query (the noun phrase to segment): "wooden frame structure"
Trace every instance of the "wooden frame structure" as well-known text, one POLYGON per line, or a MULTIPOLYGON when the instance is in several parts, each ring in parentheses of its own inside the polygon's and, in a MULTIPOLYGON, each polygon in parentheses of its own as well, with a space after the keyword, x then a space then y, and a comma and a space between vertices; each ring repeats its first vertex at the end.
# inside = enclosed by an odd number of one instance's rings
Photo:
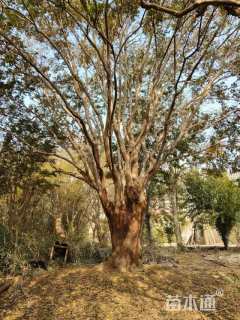
POLYGON ((64 263, 68 262, 67 261, 68 255, 69 250, 68 245, 64 244, 66 245, 55 243, 52 247, 50 253, 50 260, 53 260, 54 259, 54 255, 57 248, 64 249, 65 251, 64 259, 64 263))

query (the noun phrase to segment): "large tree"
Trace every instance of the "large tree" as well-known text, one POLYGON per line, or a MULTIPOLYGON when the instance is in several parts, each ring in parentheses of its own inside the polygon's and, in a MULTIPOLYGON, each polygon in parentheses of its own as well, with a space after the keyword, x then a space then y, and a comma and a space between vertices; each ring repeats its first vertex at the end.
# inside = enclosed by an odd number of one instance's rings
POLYGON ((138 263, 140 252, 140 237, 146 203, 146 188, 157 170, 164 164, 180 142, 194 131, 203 130, 227 116, 227 112, 212 116, 203 112, 198 112, 205 100, 217 97, 220 83, 224 84, 227 91, 233 83, 227 79, 236 76, 229 66, 239 61, 239 30, 238 19, 218 12, 216 8, 209 7, 205 14, 197 18, 191 15, 187 15, 180 19, 152 12, 147 12, 140 8, 138 1, 105 1, 1 0, 2 10, 0 25, 0 37, 5 59, 16 59, 22 84, 30 79, 30 89, 25 98, 30 113, 33 108, 34 113, 49 130, 60 148, 53 154, 72 165, 72 171, 67 173, 86 182, 90 186, 97 191, 109 224, 113 251, 110 261, 113 266, 123 270, 129 269, 138 263), (45 120, 45 113, 52 115, 51 126, 45 120))

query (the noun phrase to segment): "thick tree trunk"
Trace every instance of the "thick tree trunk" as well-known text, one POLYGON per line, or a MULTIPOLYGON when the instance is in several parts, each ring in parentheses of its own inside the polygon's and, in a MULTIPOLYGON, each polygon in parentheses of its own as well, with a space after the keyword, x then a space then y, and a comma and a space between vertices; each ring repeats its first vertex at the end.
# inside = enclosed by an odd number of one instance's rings
POLYGON ((112 254, 108 262, 111 266, 111 267, 120 271, 132 271, 135 267, 139 266, 139 263, 141 251, 141 232, 143 221, 143 214, 147 203, 143 202, 141 203, 137 203, 130 206, 124 206, 120 208, 115 208, 112 214, 108 218, 111 235, 112 247, 112 254))

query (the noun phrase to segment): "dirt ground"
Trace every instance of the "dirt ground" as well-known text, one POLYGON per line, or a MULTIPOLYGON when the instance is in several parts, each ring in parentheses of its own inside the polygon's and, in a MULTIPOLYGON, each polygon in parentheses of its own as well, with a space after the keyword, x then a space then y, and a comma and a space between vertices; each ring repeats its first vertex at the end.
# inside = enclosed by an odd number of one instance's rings
POLYGON ((0 296, 0 319, 9 320, 50 320, 54 319, 61 320, 76 319, 81 320, 134 320, 192 320, 209 319, 240 320, 240 252, 226 252, 220 251, 192 252, 170 254, 175 259, 176 263, 164 262, 160 265, 144 265, 143 269, 131 274, 122 274, 103 271, 97 266, 68 266, 48 271, 36 271, 32 276, 25 279, 18 279, 12 287, 0 296), (208 305, 207 298, 211 299, 208 305))

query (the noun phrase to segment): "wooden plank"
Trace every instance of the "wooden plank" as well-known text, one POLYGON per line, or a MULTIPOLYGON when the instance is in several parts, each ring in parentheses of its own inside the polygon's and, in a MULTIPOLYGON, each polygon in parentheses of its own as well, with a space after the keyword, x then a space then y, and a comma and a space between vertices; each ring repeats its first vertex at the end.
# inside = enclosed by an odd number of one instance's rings
POLYGON ((60 248, 67 249, 68 246, 66 245, 67 246, 61 245, 54 245, 55 248, 60 248))
POLYGON ((50 256, 50 260, 54 259, 53 258, 54 250, 54 245, 51 249, 50 256))
POLYGON ((67 262, 68 250, 68 248, 67 248, 65 253, 64 262, 65 264, 67 262))

